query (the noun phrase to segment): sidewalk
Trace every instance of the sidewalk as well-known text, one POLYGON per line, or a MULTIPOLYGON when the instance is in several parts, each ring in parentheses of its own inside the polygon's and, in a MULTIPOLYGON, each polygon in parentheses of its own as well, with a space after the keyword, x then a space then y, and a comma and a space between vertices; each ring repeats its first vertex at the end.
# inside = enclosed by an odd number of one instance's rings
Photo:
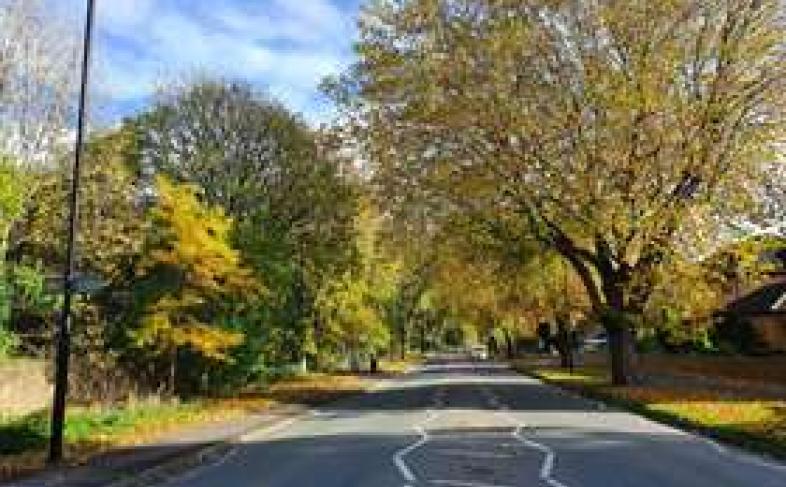
POLYGON ((286 420, 307 413, 307 408, 299 406, 287 406, 235 420, 193 427, 165 435, 148 444, 110 451, 92 459, 82 466, 53 468, 26 478, 2 484, 0 487, 132 487, 150 484, 219 457, 230 449, 233 441, 248 432, 269 427, 286 420))

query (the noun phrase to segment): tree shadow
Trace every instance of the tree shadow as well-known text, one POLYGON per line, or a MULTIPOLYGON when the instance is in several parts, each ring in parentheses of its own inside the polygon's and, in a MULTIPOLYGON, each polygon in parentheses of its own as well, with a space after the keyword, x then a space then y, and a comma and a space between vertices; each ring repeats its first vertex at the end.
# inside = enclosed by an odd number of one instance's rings
MULTIPOLYGON (((403 455, 399 453, 419 441, 419 434, 365 433, 291 435, 239 444, 233 455, 227 457, 218 465, 170 484, 174 487, 212 487, 217 486, 252 487, 353 487, 358 486, 399 487, 407 482, 393 460, 398 455, 417 479, 414 485, 423 486, 451 485, 473 485, 548 486, 539 476, 546 457, 542 450, 524 442, 514 442, 509 429, 439 428, 429 430, 429 441, 403 455)), ((665 485, 676 487, 741 487, 745 486, 778 487, 782 484, 782 471, 758 469, 723 456, 706 444, 676 433, 599 432, 590 430, 554 427, 527 433, 525 439, 556 451, 553 478, 567 485, 626 487, 661 487, 665 485)))

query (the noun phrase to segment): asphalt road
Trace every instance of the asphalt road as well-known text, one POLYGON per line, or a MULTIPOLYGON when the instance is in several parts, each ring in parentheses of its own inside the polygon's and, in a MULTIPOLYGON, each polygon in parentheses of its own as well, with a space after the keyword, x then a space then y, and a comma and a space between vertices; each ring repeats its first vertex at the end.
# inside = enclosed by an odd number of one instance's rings
POLYGON ((167 485, 182 487, 402 487, 410 486, 483 487, 543 486, 556 487, 680 487, 786 487, 786 465, 768 463, 760 458, 720 447, 702 439, 621 411, 609 410, 495 365, 453 361, 430 365, 407 377, 382 382, 374 392, 326 406, 303 418, 282 423, 272 428, 246 435, 229 454, 218 463, 195 470, 167 485))

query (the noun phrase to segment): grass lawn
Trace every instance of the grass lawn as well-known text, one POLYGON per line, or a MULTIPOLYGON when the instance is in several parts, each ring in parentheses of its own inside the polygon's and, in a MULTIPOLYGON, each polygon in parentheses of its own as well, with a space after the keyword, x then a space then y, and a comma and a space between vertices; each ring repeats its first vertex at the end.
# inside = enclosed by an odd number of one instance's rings
POLYGON ((398 358, 384 358, 380 360, 380 371, 389 375, 400 375, 405 373, 415 366, 421 365, 424 361, 422 356, 415 354, 409 354, 406 358, 402 359, 398 358))
POLYGON ((699 432, 708 436, 749 449, 770 454, 777 457, 786 458, 786 399, 738 397, 731 391, 695 388, 684 388, 660 386, 639 386, 617 387, 611 386, 605 369, 597 367, 578 367, 573 374, 558 368, 549 366, 534 366, 523 360, 514 364, 517 370, 537 377, 546 382, 574 390, 586 396, 605 401, 656 420, 699 432))
MULTIPOLYGON (((114 448, 151 442, 162 435, 186 427, 234 419, 250 413, 261 412, 279 404, 300 404, 309 405, 321 403, 363 391, 366 383, 359 377, 350 375, 313 374, 281 381, 259 392, 251 392, 228 398, 202 399, 185 402, 166 402, 150 400, 110 407, 72 407, 68 410, 65 434, 68 461, 72 464, 79 464, 96 455, 114 448)), ((0 481, 16 477, 42 468, 45 462, 49 433, 49 410, 16 417, 0 417, 0 481)))

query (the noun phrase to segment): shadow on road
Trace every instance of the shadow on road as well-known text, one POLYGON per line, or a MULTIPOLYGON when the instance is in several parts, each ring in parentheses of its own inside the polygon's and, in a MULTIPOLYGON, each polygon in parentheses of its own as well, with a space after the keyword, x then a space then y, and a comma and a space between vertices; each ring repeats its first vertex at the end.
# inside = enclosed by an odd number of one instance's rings
MULTIPOLYGON (((695 487, 740 486, 779 487, 781 479, 777 473, 763 470, 754 474, 740 469, 738 464, 710 460, 714 454, 683 435, 591 432, 568 428, 548 428, 526 438, 554 447, 558 453, 555 462, 554 477, 567 486, 628 487, 632 485, 639 487, 695 487)), ((352 487, 357 486, 400 487, 405 481, 394 461, 396 454, 419 439, 419 434, 377 434, 365 433, 295 435, 240 445, 236 453, 220 465, 207 469, 198 476, 170 484, 175 487, 251 486, 282 487, 352 487)), ((503 487, 523 486, 544 487, 548 485, 539 478, 545 457, 542 451, 513 440, 510 429, 438 428, 429 431, 429 440, 403 457, 406 464, 416 477, 418 486, 455 485, 491 485, 503 487)))

